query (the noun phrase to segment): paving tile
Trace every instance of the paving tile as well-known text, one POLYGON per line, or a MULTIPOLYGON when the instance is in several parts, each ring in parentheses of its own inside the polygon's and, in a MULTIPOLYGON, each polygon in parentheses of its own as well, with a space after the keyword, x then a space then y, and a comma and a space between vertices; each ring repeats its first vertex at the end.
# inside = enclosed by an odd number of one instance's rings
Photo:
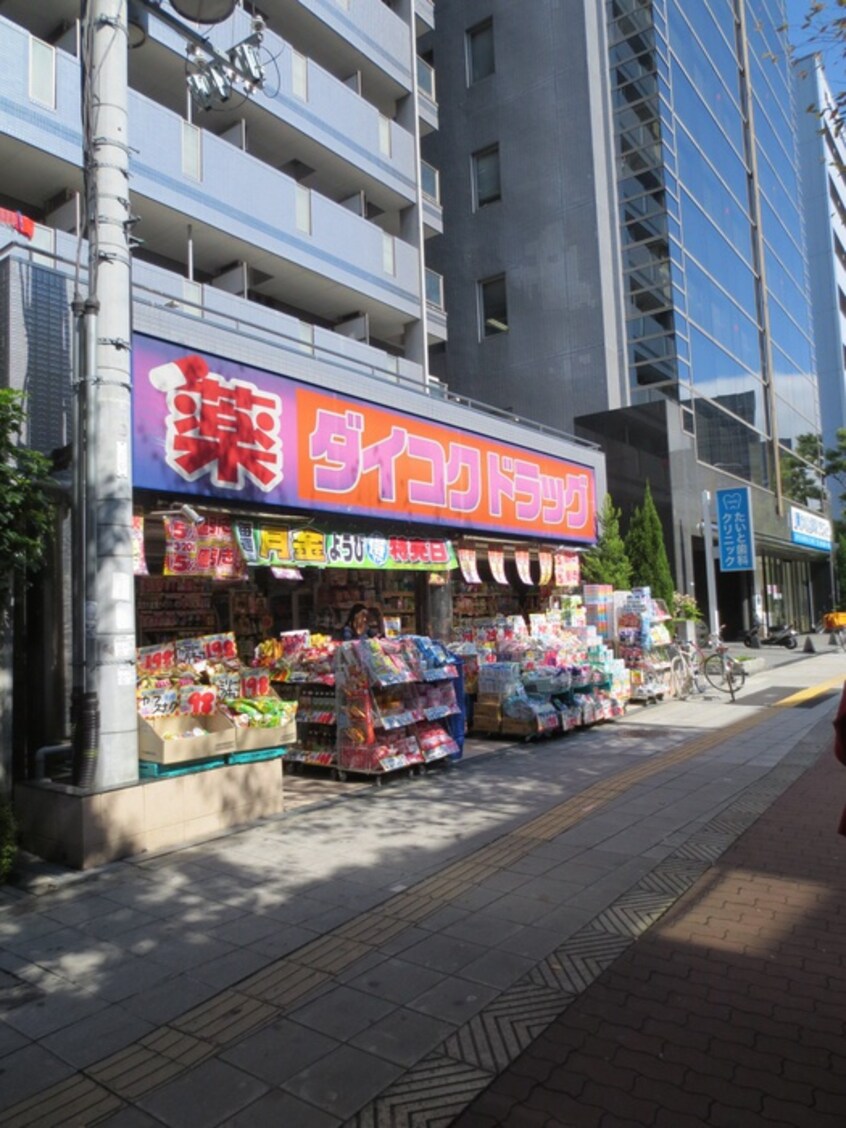
POLYGON ((376 964, 355 978, 348 981, 350 986, 362 992, 375 995, 396 1004, 404 1003, 438 983, 445 976, 439 971, 395 957, 386 959, 376 964))
POLYGON ((269 1085, 276 1086, 339 1048, 339 1042, 309 1027, 287 1019, 280 1020, 241 1041, 221 1054, 222 1059, 255 1076, 269 1085))
POLYGON ((143 1109, 159 1119, 170 1128, 209 1128, 226 1123, 267 1092, 267 1086, 256 1078, 222 1061, 210 1059, 155 1091, 140 1098, 137 1103, 143 1109))
POLYGON ((445 974, 454 973, 483 954, 486 949, 481 945, 472 943, 445 935, 427 935, 425 939, 402 952, 403 959, 445 974))
POLYGON ((219 990, 229 987, 262 968, 266 967, 269 961, 268 957, 251 949, 238 948, 215 959, 201 962, 191 970, 192 977, 219 990))
POLYGON ((43 995, 35 1000, 8 1010, 2 1020, 10 1027, 34 1041, 42 1038, 55 1031, 87 1018, 106 1008, 109 1004, 94 993, 82 991, 68 982, 63 989, 43 995))
POLYGON ((504 990, 534 967, 536 959, 499 949, 492 949, 461 969, 461 977, 504 990))
POLYGON ((489 985, 467 979, 450 976, 407 1003, 410 1008, 457 1025, 464 1022, 477 1013, 498 994, 497 989, 489 985))
POLYGON ((406 1008, 398 1008, 363 1031, 350 1040, 351 1045, 395 1063, 409 1067, 413 1065, 443 1041, 453 1029, 452 1023, 406 1008))
POLYGON ((341 1041, 347 1040, 394 1009, 392 1002, 347 986, 342 985, 330 989, 316 999, 291 1012, 290 1019, 341 1041))
POLYGON ((40 1044, 49 1051, 80 1070, 136 1041, 153 1030, 152 1024, 130 1014, 120 1006, 114 1005, 105 1008, 87 1018, 75 1022, 41 1040, 40 1044))
POLYGON ((284 1089, 305 1102, 316 1106, 342 1119, 346 1119, 384 1090, 402 1073, 402 1067, 351 1046, 342 1046, 332 1054, 297 1074, 284 1083, 284 1089))
POLYGON ((288 1093, 274 1091, 266 1094, 250 1105, 237 1115, 227 1121, 227 1128, 339 1128, 342 1122, 335 1116, 302 1101, 288 1093))
POLYGON ((121 1001, 121 1006, 129 1012, 156 1024, 164 1024, 207 1000, 216 992, 216 988, 206 983, 202 983, 187 973, 176 973, 153 988, 121 1001))
POLYGON ((553 899, 551 895, 545 900, 516 893, 504 895, 487 906, 486 912, 491 916, 501 918, 519 925, 532 923, 545 914, 553 907, 561 902, 560 898, 553 899))
POLYGON ((30 1044, 3 1057, 0 1061, 0 1110, 5 1109, 39 1093, 76 1072, 73 1067, 37 1044, 30 1044))

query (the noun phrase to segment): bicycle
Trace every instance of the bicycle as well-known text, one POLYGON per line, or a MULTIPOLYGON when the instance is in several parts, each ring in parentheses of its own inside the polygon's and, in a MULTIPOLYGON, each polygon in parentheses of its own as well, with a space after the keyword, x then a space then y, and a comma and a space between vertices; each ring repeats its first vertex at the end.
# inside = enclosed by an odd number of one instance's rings
POLYGON ((703 677, 704 656, 695 644, 676 638, 674 642, 670 665, 670 684, 673 696, 684 701, 695 691, 699 693, 705 692, 703 677))
POLYGON ((717 690, 730 693, 733 701, 737 691, 744 687, 746 676, 746 672, 742 663, 735 659, 729 654, 727 645, 717 636, 712 636, 711 643, 713 652, 706 657, 703 664, 703 673, 708 682, 717 690))

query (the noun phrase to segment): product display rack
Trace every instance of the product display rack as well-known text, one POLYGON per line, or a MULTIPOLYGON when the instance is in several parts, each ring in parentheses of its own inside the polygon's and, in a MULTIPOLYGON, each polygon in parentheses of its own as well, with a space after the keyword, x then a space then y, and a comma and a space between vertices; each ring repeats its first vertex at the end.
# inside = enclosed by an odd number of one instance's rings
POLYGON ((430 763, 446 763, 460 755, 460 747, 449 731, 448 722, 461 712, 456 695, 458 671, 441 645, 416 636, 393 640, 372 639, 341 644, 337 656, 337 774, 342 780, 349 774, 373 776, 377 783, 388 773, 404 769, 417 770, 430 763))
POLYGON ((334 679, 330 680, 306 681, 291 680, 275 685, 276 692, 285 700, 296 700, 298 704, 296 717, 297 725, 297 746, 288 752, 285 762, 325 768, 334 768, 336 761, 336 699, 334 679))
POLYGON ((152 576, 139 578, 136 605, 138 635, 145 643, 195 634, 202 635, 216 631, 219 625, 218 618, 211 601, 211 581, 205 578, 152 576))

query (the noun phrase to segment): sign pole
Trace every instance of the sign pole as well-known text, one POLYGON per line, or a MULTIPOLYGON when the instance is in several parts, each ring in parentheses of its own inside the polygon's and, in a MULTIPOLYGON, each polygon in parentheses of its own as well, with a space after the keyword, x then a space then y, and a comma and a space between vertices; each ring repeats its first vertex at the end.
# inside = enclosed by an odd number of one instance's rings
POLYGON ((717 605, 716 582, 714 559, 714 548, 712 527, 711 496, 710 491, 704 490, 701 496, 704 541, 709 622, 709 634, 714 635, 719 635, 719 613, 717 605))

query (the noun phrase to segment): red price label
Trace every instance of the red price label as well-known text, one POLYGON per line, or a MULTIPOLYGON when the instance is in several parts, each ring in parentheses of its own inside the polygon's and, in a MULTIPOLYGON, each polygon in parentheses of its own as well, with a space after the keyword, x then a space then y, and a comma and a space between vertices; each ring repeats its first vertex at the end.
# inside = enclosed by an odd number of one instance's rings
POLYGON ((255 673, 243 674, 241 678, 241 696, 245 698, 253 698, 266 696, 270 695, 271 689, 269 676, 265 673, 257 671, 255 673))
POLYGON ((204 644, 206 657, 213 661, 221 661, 233 659, 237 656, 237 647, 234 635, 227 633, 225 634, 205 636, 202 640, 204 644))
POLYGON ((196 716, 208 716, 215 712, 217 705, 217 692, 215 688, 210 686, 183 686, 180 691, 180 713, 196 716))
POLYGON ((170 672, 175 664, 176 658, 175 647, 171 644, 141 648, 137 652, 137 663, 142 676, 153 676, 170 672))

